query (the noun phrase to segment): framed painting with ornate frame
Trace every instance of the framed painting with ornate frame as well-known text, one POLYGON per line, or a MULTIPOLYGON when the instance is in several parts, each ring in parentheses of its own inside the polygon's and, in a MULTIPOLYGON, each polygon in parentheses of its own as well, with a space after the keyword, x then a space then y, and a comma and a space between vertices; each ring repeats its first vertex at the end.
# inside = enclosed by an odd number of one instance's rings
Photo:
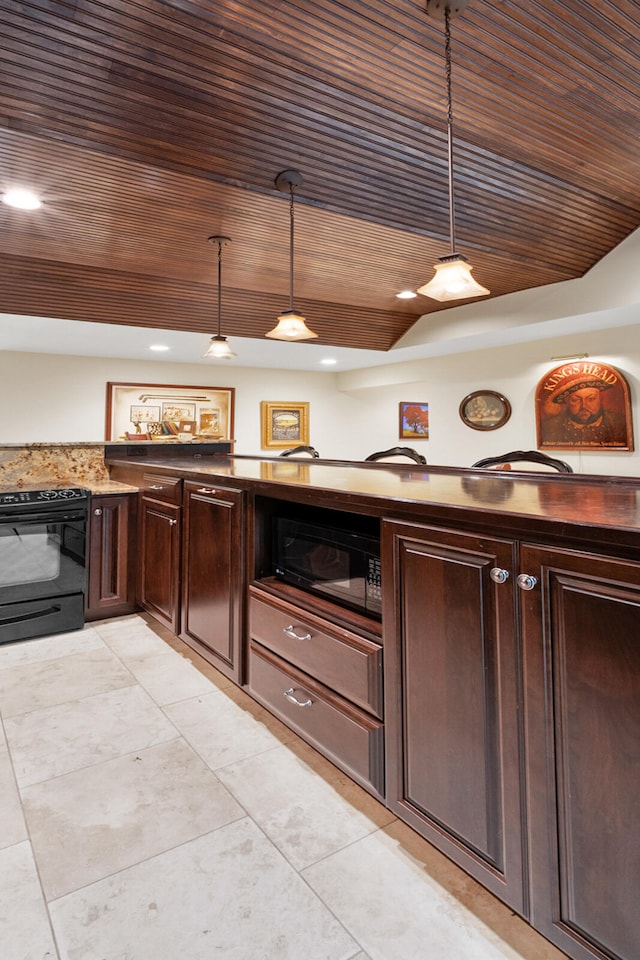
POLYGON ((296 445, 309 445, 309 402, 293 402, 261 401, 261 445, 262 449, 279 448, 285 448, 296 445))
POLYGON ((144 438, 153 439, 187 434, 200 440, 233 440, 235 388, 202 386, 106 382, 106 414, 105 439, 110 440, 144 438))
POLYGON ((459 408, 459 414, 463 422, 472 429, 483 431, 495 430, 502 426, 509 420, 511 413, 511 406, 507 398, 497 392, 489 390, 478 390, 467 395, 461 402, 459 408))

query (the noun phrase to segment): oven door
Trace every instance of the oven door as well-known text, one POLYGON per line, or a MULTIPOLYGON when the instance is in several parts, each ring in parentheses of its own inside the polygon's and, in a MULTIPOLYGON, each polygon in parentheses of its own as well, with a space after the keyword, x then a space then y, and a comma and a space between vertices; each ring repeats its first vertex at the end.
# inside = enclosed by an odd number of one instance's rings
POLYGON ((86 580, 85 563, 86 509, 71 510, 67 507, 56 511, 50 508, 46 512, 17 514, 0 518, 0 642, 19 639, 79 628, 83 625, 84 592, 86 580))

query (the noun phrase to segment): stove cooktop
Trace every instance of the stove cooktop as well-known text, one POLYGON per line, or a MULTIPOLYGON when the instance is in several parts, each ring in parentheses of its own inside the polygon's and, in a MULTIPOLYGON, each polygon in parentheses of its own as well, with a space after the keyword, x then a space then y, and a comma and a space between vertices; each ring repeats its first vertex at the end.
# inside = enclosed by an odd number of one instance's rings
POLYGON ((54 502, 87 499, 88 491, 82 488, 67 488, 34 489, 5 492, 0 492, 0 508, 5 507, 54 502))

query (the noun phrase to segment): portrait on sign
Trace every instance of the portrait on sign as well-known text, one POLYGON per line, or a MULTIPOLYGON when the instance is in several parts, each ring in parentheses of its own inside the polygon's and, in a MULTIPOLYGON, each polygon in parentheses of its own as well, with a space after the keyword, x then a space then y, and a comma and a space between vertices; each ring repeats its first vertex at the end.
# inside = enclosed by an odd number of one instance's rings
POLYGON ((612 366, 591 361, 576 361, 559 366, 550 371, 539 381, 536 391, 536 411, 537 445, 539 449, 599 449, 629 451, 634 449, 629 387, 623 375, 612 366))

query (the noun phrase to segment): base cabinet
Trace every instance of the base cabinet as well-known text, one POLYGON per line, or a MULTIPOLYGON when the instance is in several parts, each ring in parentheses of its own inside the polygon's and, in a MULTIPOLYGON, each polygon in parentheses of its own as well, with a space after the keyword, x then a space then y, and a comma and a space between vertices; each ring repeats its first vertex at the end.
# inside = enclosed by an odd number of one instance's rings
POLYGON ((332 605, 326 604, 326 617, 305 608, 307 595, 290 587, 286 596, 277 596, 277 581, 271 581, 276 584, 269 593, 258 585, 250 586, 250 620, 249 689, 253 696, 366 789, 378 797, 384 797, 384 726, 382 720, 382 646, 371 639, 336 623, 328 612, 332 605))
POLYGON ((95 495, 91 497, 89 512, 87 556, 88 577, 84 619, 89 620, 125 615, 136 610, 135 585, 135 520, 136 498, 133 494, 117 495, 95 495))
POLYGON ((388 807, 529 921, 531 925, 574 960, 638 960, 640 943, 640 802, 640 563, 572 550, 508 541, 420 525, 391 522, 383 523, 383 561, 395 588, 385 594, 385 690, 388 807))
POLYGON ((534 589, 521 595, 524 650, 526 743, 530 850, 531 923, 545 936, 576 960, 636 960, 640 954, 640 713, 640 564, 556 549, 523 546, 521 567, 539 580, 534 589))
POLYGON ((242 657, 244 569, 244 493, 238 490, 189 481, 184 484, 182 599, 182 623, 181 638, 237 683, 242 683, 242 657))
POLYGON ((511 542, 425 526, 386 521, 383 525, 382 542, 385 600, 385 710, 387 734, 387 804, 397 815, 522 915, 527 912, 523 856, 523 816, 521 783, 518 664, 514 625, 514 589, 509 577, 500 583, 500 571, 513 569, 515 545, 511 542))
POLYGON ((181 507, 179 503, 181 488, 163 478, 162 483, 156 484, 155 496, 142 495, 140 503, 139 550, 140 562, 138 596, 140 605, 175 633, 179 633, 180 623, 179 587, 180 583, 181 507), (158 499, 166 490, 167 500, 158 499))
MULTIPOLYGON (((638 960, 640 953, 640 548, 636 488, 585 479, 585 497, 599 496, 593 527, 578 500, 582 480, 522 480, 521 507, 491 518, 492 499, 479 514, 461 507, 458 474, 449 478, 452 511, 421 501, 406 511, 389 496, 390 519, 382 519, 383 630, 379 624, 276 579, 272 561, 272 521, 278 502, 252 488, 249 474, 243 491, 225 488, 224 482, 243 484, 239 473, 221 475, 222 487, 185 480, 184 537, 181 533, 183 477, 158 476, 145 473, 139 515, 139 603, 174 631, 180 635, 358 783, 385 802, 393 812, 509 906, 573 960, 638 960), (541 518, 537 512, 550 490, 558 495, 557 505, 541 518), (243 625, 245 570, 254 578, 248 590, 248 630, 243 625)), ((120 537, 97 528, 90 550, 104 553, 107 570, 120 537)), ((90 607, 121 589, 90 586, 90 607)), ((341 509, 372 510, 367 499, 357 500, 350 489, 341 509)), ((142 468, 119 477, 128 483, 142 468)))

